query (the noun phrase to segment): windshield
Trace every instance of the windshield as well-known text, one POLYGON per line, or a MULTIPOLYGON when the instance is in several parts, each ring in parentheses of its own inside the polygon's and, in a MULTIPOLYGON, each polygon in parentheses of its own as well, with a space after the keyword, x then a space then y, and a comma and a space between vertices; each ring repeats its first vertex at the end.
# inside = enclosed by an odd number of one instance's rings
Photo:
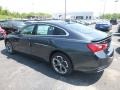
POLYGON ((13 21, 8 23, 11 23, 16 26, 21 27, 25 26, 25 23, 21 21, 13 21))
POLYGON ((15 24, 19 27, 24 27, 26 24, 22 22, 20 22, 15 24))

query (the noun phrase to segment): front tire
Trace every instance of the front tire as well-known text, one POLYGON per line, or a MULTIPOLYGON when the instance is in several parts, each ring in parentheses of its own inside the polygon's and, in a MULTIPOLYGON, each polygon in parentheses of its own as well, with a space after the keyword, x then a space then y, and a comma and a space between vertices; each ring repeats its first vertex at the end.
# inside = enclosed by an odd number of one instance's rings
POLYGON ((14 52, 12 44, 11 44, 8 40, 5 44, 6 49, 9 54, 13 54, 14 52))
POLYGON ((52 55, 51 59, 51 63, 52 67, 54 70, 56 72, 61 75, 68 75, 72 73, 73 69, 72 63, 68 57, 64 54, 60 53, 56 53, 52 55))
POLYGON ((120 27, 118 30, 118 33, 120 33, 120 27))

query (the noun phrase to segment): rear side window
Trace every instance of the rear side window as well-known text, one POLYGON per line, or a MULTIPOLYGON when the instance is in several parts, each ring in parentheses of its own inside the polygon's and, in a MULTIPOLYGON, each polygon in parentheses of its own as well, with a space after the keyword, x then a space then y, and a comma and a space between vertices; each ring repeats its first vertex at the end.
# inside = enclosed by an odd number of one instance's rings
POLYGON ((55 27, 53 27, 53 35, 66 35, 65 31, 59 28, 55 27))
POLYGON ((80 36, 84 38, 85 40, 85 38, 89 40, 96 39, 104 38, 107 37, 107 34, 98 30, 96 30, 87 26, 86 26, 79 24, 75 23, 77 24, 67 24, 66 27, 70 29, 68 30, 70 30, 80 36))
POLYGON ((38 25, 36 32, 36 35, 66 35, 66 32, 63 30, 54 26, 42 24, 43 25, 38 25))

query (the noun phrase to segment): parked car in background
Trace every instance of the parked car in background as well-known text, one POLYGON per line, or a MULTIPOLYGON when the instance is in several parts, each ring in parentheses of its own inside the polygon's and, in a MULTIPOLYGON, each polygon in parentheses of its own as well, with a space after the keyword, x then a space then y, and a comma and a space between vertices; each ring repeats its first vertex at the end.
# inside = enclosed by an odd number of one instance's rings
POLYGON ((8 34, 16 31, 20 29, 26 25, 23 21, 15 20, 9 20, 5 21, 2 25, 2 28, 5 29, 6 33, 8 34))
POLYGON ((95 26, 95 29, 97 29, 101 31, 106 32, 110 31, 112 28, 112 24, 110 22, 104 21, 100 21, 102 22, 97 22, 95 26))
POLYGON ((84 23, 84 25, 91 25, 92 24, 91 20, 82 20, 84 23))
POLYGON ((118 25, 118 33, 120 33, 120 22, 118 25))
POLYGON ((111 19, 110 22, 112 25, 117 25, 118 24, 117 19, 111 19))
POLYGON ((79 23, 80 24, 85 25, 85 22, 82 20, 76 20, 75 22, 79 23))
POLYGON ((93 24, 92 20, 76 20, 77 23, 84 25, 89 25, 93 24))
POLYGON ((4 39, 6 36, 6 31, 0 27, 0 40, 4 39))
POLYGON ((73 70, 77 70, 85 72, 98 72, 102 71, 110 65, 113 59, 114 50, 113 49, 111 45, 111 35, 109 35, 103 32, 95 30, 84 25, 78 24, 78 23, 59 21, 44 21, 40 22, 37 22, 33 23, 30 25, 26 25, 20 32, 16 32, 8 35, 6 39, 5 40, 5 44, 7 52, 11 54, 16 52, 13 51, 17 51, 25 53, 31 55, 43 58, 43 60, 47 61, 47 62, 51 63, 53 69, 58 73, 62 75, 66 75, 72 73, 73 70))

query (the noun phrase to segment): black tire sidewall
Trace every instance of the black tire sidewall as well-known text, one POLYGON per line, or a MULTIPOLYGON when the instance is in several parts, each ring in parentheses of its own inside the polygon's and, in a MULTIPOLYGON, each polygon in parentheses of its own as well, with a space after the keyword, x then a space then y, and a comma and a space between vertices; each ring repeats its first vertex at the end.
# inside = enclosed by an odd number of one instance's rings
POLYGON ((50 62, 54 71, 61 75, 65 75, 63 76, 71 74, 73 70, 73 66, 71 61, 65 54, 61 53, 57 53, 53 54, 51 58, 51 62, 50 62), (68 68, 67 73, 63 74, 59 73, 55 70, 53 65, 52 62, 53 58, 57 56, 61 56, 66 60, 68 64, 68 68))
POLYGON ((11 48, 12 51, 10 52, 9 53, 7 49, 7 51, 9 54, 13 54, 14 52, 13 47, 11 42, 7 41, 5 45, 6 46, 8 44, 10 44, 11 48))

